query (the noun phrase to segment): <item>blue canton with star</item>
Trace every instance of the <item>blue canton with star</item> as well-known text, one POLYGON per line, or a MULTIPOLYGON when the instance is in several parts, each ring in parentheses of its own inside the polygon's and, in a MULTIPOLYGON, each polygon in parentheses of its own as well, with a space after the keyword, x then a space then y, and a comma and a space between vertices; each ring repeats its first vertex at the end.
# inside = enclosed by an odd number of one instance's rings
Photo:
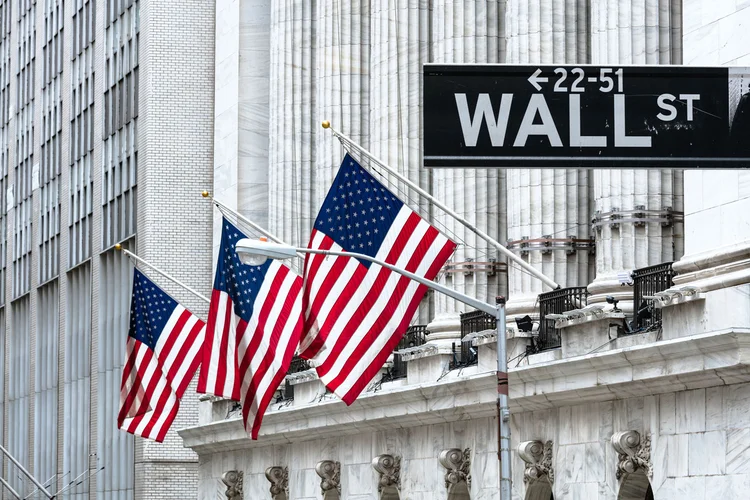
MULTIPOLYGON (((331 238, 346 251, 360 253, 374 257, 380 248, 385 237, 399 212, 404 204, 378 181, 347 153, 336 176, 315 222, 315 228, 331 238)), ((371 262, 360 260, 363 265, 369 268, 371 262)))
POLYGON ((151 350, 155 350, 158 340, 174 310, 177 306, 177 302, 156 285, 137 269, 134 269, 133 294, 131 301, 129 336, 134 338, 147 345, 151 350))
POLYGON ((240 230, 227 220, 223 219, 221 246, 219 252, 214 285, 214 289, 225 292, 229 295, 234 305, 234 313, 241 318, 248 323, 253 314, 253 306, 266 274, 272 262, 270 259, 261 266, 254 266, 242 264, 235 250, 238 241, 247 237, 240 230))

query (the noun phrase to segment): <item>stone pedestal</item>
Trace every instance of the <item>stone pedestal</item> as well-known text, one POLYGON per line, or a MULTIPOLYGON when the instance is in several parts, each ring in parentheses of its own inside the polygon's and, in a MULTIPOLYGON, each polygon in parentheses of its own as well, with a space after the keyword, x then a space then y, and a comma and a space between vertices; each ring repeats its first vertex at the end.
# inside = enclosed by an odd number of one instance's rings
POLYGON ((441 354, 448 354, 452 353, 452 348, 454 343, 458 347, 461 341, 461 330, 460 317, 458 313, 444 313, 438 315, 432 322, 427 325, 428 334, 426 337, 427 343, 437 346, 438 350, 441 354))

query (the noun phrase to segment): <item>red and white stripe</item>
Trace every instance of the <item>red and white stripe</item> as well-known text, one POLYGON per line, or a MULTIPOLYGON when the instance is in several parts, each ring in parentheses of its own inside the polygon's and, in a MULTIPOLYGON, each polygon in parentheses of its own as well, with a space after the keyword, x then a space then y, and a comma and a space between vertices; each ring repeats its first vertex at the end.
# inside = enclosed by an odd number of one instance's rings
POLYGON ((204 355, 211 361, 204 369, 207 373, 206 392, 240 401, 242 406, 244 424, 247 431, 253 439, 257 438, 263 416, 273 396, 283 380, 288 370, 302 331, 301 299, 302 279, 286 266, 275 261, 270 264, 253 305, 253 313, 248 323, 234 313, 234 304, 227 293, 214 290, 210 308, 208 329, 209 335, 213 332, 212 342, 205 343, 210 352, 204 355))
POLYGON ((200 354, 205 323, 179 304, 172 313, 153 351, 147 345, 132 337, 128 336, 120 395, 120 409, 118 417, 118 427, 130 433, 147 438, 163 441, 177 413, 179 401, 187 388, 200 363, 200 354))
MULTIPOLYGON (((378 372, 405 332, 427 288, 399 274, 375 264, 367 268, 354 258, 313 255, 306 258, 305 289, 306 335, 301 344, 302 356, 312 360, 323 383, 346 403, 351 404, 378 372)), ((428 279, 433 279, 456 248, 456 244, 404 205, 395 219, 375 257, 428 279)), ((310 248, 318 249, 345 250, 321 232, 314 230, 311 239, 310 248)))
POLYGON ((206 374, 205 388, 201 381, 198 388, 199 392, 236 400, 240 399, 239 386, 236 382, 237 378, 237 321, 234 314, 232 301, 227 293, 213 288, 210 304, 206 334, 207 338, 204 346, 202 374, 206 374))

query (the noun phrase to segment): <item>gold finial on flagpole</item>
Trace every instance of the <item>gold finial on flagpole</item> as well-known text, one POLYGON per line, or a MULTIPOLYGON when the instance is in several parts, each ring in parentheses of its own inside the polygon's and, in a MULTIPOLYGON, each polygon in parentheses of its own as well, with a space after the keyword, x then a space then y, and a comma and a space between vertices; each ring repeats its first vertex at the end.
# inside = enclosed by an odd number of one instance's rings
POLYGON ((202 197, 206 198, 210 196, 210 195, 209 191, 205 190, 201 192, 202 197))
POLYGON ((118 243, 114 245, 114 249, 118 251, 122 250, 122 245, 119 243, 118 243))
POLYGON ((330 127, 330 122, 328 120, 324 120, 322 123, 322 127, 325 129, 331 128, 330 127))

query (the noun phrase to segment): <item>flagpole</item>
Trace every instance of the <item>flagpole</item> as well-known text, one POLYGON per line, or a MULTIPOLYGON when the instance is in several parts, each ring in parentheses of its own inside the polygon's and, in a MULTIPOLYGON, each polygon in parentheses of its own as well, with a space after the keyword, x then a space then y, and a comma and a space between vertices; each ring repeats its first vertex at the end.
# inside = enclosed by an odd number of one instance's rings
POLYGON ((230 212, 237 218, 276 243, 287 245, 282 240, 244 216, 238 212, 212 197, 209 192, 204 190, 201 194, 205 198, 211 198, 212 202, 218 206, 218 207, 230 212))
POLYGON ((207 303, 211 301, 206 297, 185 284, 146 261, 128 250, 123 248, 121 244, 116 244, 114 249, 121 251, 130 258, 148 267, 157 273, 181 287, 207 303))
POLYGON ((517 264, 533 276, 539 279, 553 289, 559 289, 560 285, 527 263, 522 259, 486 233, 472 224, 400 173, 383 162, 367 150, 360 146, 347 136, 339 132, 331 126, 329 121, 322 121, 322 127, 326 129, 330 129, 334 135, 341 141, 345 141, 357 149, 381 167, 416 191, 450 216, 480 237, 489 243, 502 253, 509 259, 517 264))

